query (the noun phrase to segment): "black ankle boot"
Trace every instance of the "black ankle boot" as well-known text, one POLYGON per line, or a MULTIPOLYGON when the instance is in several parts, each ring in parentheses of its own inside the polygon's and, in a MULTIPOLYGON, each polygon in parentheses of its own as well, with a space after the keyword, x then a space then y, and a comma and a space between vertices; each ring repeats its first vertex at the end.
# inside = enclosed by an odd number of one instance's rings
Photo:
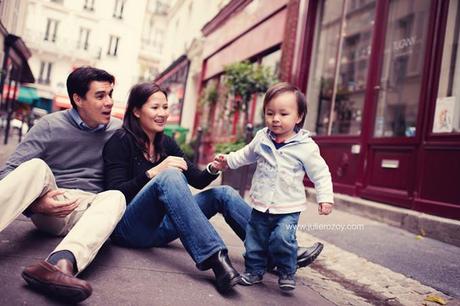
POLYGON ((227 250, 220 250, 207 259, 205 262, 196 266, 201 270, 206 270, 210 268, 212 269, 215 275, 216 281, 216 285, 219 291, 225 292, 231 289, 239 281, 240 275, 233 267, 227 254, 227 250))

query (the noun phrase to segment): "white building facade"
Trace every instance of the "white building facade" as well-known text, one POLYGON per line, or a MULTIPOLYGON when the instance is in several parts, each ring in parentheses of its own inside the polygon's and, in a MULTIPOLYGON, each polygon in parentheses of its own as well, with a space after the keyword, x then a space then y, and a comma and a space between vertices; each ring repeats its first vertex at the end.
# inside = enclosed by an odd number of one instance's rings
POLYGON ((146 74, 142 67, 146 67, 145 62, 150 63, 148 71, 157 71, 161 56, 161 48, 144 50, 151 45, 145 43, 145 32, 154 28, 154 34, 157 27, 163 27, 161 18, 156 19, 154 24, 147 24, 151 27, 146 30, 144 21, 156 4, 164 2, 152 0, 27 0, 27 17, 23 36, 33 53, 30 64, 38 83, 37 87, 42 90, 47 90, 52 94, 62 97, 66 96, 65 82, 68 75, 73 69, 83 65, 91 65, 108 71, 116 77, 116 84, 113 97, 116 104, 122 108, 126 102, 129 90, 134 84, 143 79, 146 74), (144 61, 144 53, 150 56, 144 61))

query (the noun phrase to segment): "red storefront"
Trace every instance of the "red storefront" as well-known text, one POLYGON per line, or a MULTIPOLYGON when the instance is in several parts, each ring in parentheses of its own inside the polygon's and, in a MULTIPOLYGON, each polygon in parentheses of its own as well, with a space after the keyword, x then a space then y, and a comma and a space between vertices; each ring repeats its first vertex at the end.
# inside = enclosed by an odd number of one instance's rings
POLYGON ((460 220, 460 62, 458 42, 459 38, 460 15, 459 1, 413 0, 388 0, 339 1, 305 1, 306 10, 300 10, 298 30, 302 39, 298 46, 300 50, 299 72, 293 80, 305 91, 309 102, 309 116, 305 127, 316 133, 315 138, 330 166, 336 192, 350 194, 407 208, 460 220))
MULTIPOLYGON (((449 218, 460 219, 460 49, 458 45, 460 32, 460 5, 458 0, 320 0, 262 1, 237 1, 233 0, 202 30, 206 37, 207 51, 203 65, 203 86, 212 81, 219 83, 223 65, 246 59, 256 61, 280 49, 278 64, 281 79, 295 83, 306 93, 309 109, 305 127, 311 131, 330 167, 336 192, 348 194, 449 218)), ((219 109, 219 104, 214 108, 203 112, 207 122, 217 121, 213 131, 219 131, 219 120, 213 120, 219 109)), ((254 111, 258 110, 256 97, 254 111)))

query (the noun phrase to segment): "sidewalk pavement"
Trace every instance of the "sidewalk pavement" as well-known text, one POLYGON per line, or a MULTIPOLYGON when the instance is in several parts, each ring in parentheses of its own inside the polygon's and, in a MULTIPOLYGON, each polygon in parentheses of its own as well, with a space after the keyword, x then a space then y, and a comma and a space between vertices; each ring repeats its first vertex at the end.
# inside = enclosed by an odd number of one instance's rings
MULTIPOLYGON (((109 240, 103 247, 92 264, 78 276, 90 282, 93 287, 93 294, 81 305, 256 305, 335 305, 309 286, 309 282, 302 277, 298 278, 298 285, 293 294, 282 294, 278 288, 276 275, 267 274, 262 285, 250 287, 237 286, 234 291, 224 295, 218 293, 213 283, 214 277, 212 271, 199 272, 183 247, 180 241, 176 240, 166 248, 138 249, 127 249, 111 244, 109 240)), ((44 259, 54 248, 60 239, 39 232, 26 217, 20 216, 13 223, 0 233, 0 305, 59 305, 60 302, 41 295, 29 289, 20 275, 26 266, 36 261, 44 259)), ((243 272, 244 266, 242 254, 244 250, 243 244, 221 217, 216 217, 212 221, 229 248, 229 255, 237 270, 243 272)), ((18 142, 13 140, 6 146, 0 144, 0 165, 4 164, 8 156, 13 152, 18 142)))
MULTIPOLYGON (((207 304, 232 305, 236 303, 244 305, 439 305, 424 299, 431 296, 443 298, 450 305, 460 305, 458 300, 436 289, 412 278, 396 268, 389 269, 386 265, 362 256, 362 250, 349 250, 364 236, 347 236, 342 233, 318 230, 312 230, 305 225, 339 223, 348 220, 348 224, 363 223, 367 230, 374 224, 383 225, 379 222, 363 218, 358 223, 351 214, 336 211, 331 215, 318 220, 315 205, 309 205, 309 211, 302 213, 297 234, 299 245, 308 246, 319 240, 325 244, 325 249, 317 260, 310 266, 299 270, 297 274, 298 286, 294 293, 289 295, 281 294, 278 288, 276 275, 266 274, 263 284, 251 287, 237 286, 235 291, 226 295, 219 294, 213 284, 213 275, 211 271, 202 272, 197 270, 179 240, 164 248, 142 249, 137 250, 121 248, 108 242, 103 247, 93 263, 79 277, 91 282, 93 289, 93 295, 81 304, 86 305, 186 305, 207 304)), ((26 217, 21 216, 0 234, 0 305, 59 305, 59 302, 31 291, 20 276, 22 269, 34 261, 44 259, 60 239, 41 234, 26 217)), ((231 259, 237 269, 243 272, 244 266, 242 255, 244 250, 243 244, 224 221, 221 216, 213 218, 212 222, 228 246, 231 259)), ((4 163, 5 159, 14 149, 16 142, 11 140, 8 146, 0 146, 0 164, 4 163)), ((447 269, 458 276, 459 266, 458 262, 448 265, 447 269)), ((429 265, 439 260, 435 252, 425 264, 429 265)), ((399 262, 398 258, 400 254, 396 251, 391 258, 393 262, 399 262)), ((387 248, 392 242, 382 242, 381 247, 387 248)), ((419 249, 421 254, 426 253, 423 246, 419 249)), ((456 257, 458 247, 451 252, 456 257)))
MULTIPOLYGON (((211 271, 199 272, 179 241, 175 241, 165 248, 140 249, 136 250, 123 248, 106 243, 92 264, 79 277, 89 281, 93 287, 93 295, 82 303, 82 305, 247 305, 335 305, 309 286, 309 280, 299 277, 297 288, 293 294, 282 294, 278 288, 276 276, 270 274, 266 276, 262 285, 250 287, 237 286, 234 291, 226 295, 219 294, 213 285, 213 275, 211 271)), ((0 234, 0 305, 58 305, 58 302, 36 293, 28 288, 20 275, 24 267, 47 256, 60 239, 47 236, 38 231, 26 217, 20 217, 0 234)), ((229 248, 230 257, 238 271, 243 271, 244 265, 242 256, 243 244, 224 222, 222 218, 215 218, 213 222, 229 248)))
MULTIPOLYGON (((337 209, 347 212, 394 226, 424 237, 428 237, 460 247, 460 221, 436 216, 394 206, 347 195, 343 194, 335 194, 335 205, 337 209)), ((312 188, 306 188, 309 200, 315 202, 315 190, 312 188)))

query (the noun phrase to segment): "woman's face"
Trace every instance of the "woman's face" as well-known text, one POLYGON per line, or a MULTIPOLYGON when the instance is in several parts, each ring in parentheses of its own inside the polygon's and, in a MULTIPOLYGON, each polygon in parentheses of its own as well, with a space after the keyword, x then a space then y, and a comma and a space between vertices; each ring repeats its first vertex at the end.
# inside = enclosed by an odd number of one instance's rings
POLYGON ((134 114, 139 120, 140 125, 144 131, 148 134, 153 136, 158 132, 162 132, 166 124, 167 119, 169 115, 168 106, 168 102, 165 94, 159 91, 151 95, 148 99, 143 105, 140 109, 134 108, 134 114))

